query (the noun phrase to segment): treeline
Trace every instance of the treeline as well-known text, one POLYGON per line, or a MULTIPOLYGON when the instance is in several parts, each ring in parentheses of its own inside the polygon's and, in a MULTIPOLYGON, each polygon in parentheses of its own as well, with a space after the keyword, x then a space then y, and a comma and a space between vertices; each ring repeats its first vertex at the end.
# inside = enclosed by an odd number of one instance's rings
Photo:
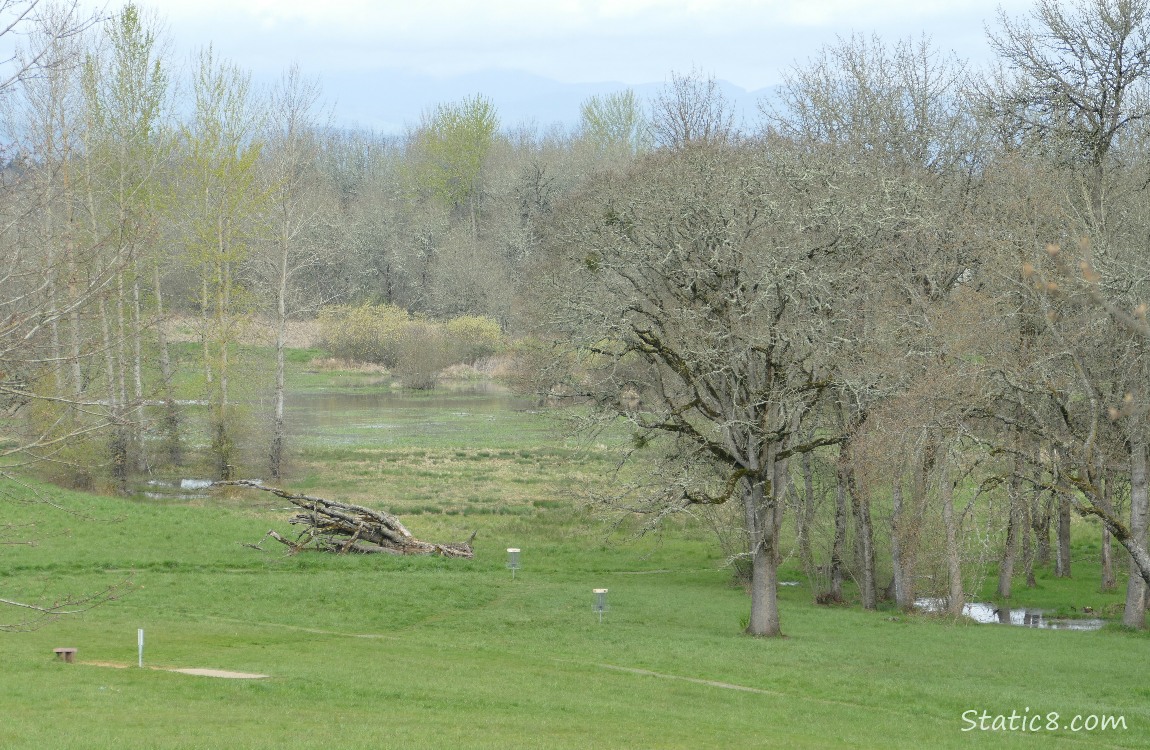
MULTIPOLYGON (((630 425, 632 472, 603 503, 658 520, 682 511, 711 517, 752 581, 751 634, 781 633, 774 597, 785 509, 792 515, 799 558, 825 601, 838 601, 852 578, 867 608, 888 593, 905 608, 921 593, 939 593, 958 612, 987 562, 998 563, 1000 595, 1009 596, 1015 571, 1033 586, 1035 568, 1049 563, 1070 576, 1070 517, 1075 512, 1099 521, 1105 588, 1118 585, 1113 539, 1132 555, 1125 622, 1145 624, 1147 557, 1146 322, 1150 97, 1150 20, 1143 0, 1039 0, 1027 19, 1000 17, 990 39, 998 62, 978 71, 924 42, 843 38, 794 68, 754 122, 737 121, 714 81, 697 72, 676 75, 651 102, 626 91, 587 100, 575 130, 508 125, 482 94, 436 107, 400 138, 331 128, 318 85, 293 68, 271 92, 255 91, 246 72, 204 50, 181 76, 151 20, 131 5, 87 27, 66 8, 48 7, 38 24, 8 90, 3 244, 8 263, 0 290, 0 389, 22 430, 5 451, 82 474, 106 471, 122 486, 132 474, 184 459, 186 415, 178 402, 166 319, 178 312, 197 320, 199 391, 208 408, 214 469, 225 479, 239 465, 244 387, 273 393, 266 470, 278 477, 285 453, 283 373, 288 320, 320 316, 333 351, 395 367, 428 351, 475 359, 507 337, 520 339, 517 381, 554 398, 595 405, 604 423, 630 425), (258 313, 277 324, 272 362, 239 346, 245 320, 258 313)), ((412 385, 443 362, 412 364, 412 385)))
POLYGON ((1148 308, 1150 23, 1147 2, 1088 0, 1067 4, 1039 0, 1028 19, 1001 16, 990 40, 1000 59, 987 70, 974 70, 922 42, 852 37, 826 47, 787 74, 776 100, 763 102, 756 126, 740 127, 710 80, 678 76, 651 110, 652 150, 589 176, 552 208, 532 272, 533 320, 550 347, 535 365, 538 385, 596 406, 605 426, 626 420, 632 431, 627 470, 603 504, 659 522, 676 512, 711 518, 751 583, 750 634, 781 634, 775 595, 780 558, 793 548, 822 602, 843 601, 845 582, 855 582, 863 607, 874 608, 885 595, 908 610, 921 594, 939 595, 956 615, 988 570, 998 569, 998 596, 1009 598, 1016 575, 1033 587, 1037 568, 1052 563, 1057 576, 1071 576, 1071 516, 1089 518, 1100 536, 1103 591, 1117 586, 1117 567, 1129 571, 1124 623, 1144 628, 1150 557, 1146 553, 1148 308), (1114 540, 1126 550, 1119 567, 1114 540))

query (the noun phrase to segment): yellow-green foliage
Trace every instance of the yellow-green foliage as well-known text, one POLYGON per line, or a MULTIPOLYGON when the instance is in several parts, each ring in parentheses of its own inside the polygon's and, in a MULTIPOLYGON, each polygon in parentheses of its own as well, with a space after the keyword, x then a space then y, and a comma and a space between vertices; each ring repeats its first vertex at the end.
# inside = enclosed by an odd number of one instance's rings
POLYGON ((410 321, 400 341, 396 373, 405 387, 423 390, 434 388, 438 379, 438 373, 452 362, 450 347, 446 344, 442 324, 421 318, 410 321))
POLYGON ((391 305, 332 306, 320 312, 319 321, 323 346, 335 357, 356 361, 379 363, 395 371, 407 387, 428 388, 433 386, 439 371, 451 364, 459 362, 474 363, 477 359, 497 353, 505 348, 504 336, 498 323, 490 318, 478 316, 462 316, 446 322, 433 321, 421 316, 413 317, 402 309, 391 305))
POLYGON ((400 342, 410 322, 410 315, 403 309, 393 305, 376 305, 366 304, 359 306, 336 306, 323 309, 318 318, 320 326, 322 344, 333 356, 357 361, 378 363, 393 368, 398 360, 400 342))
POLYGON ((447 321, 444 325, 446 335, 460 361, 473 363, 480 358, 490 356, 501 351, 505 345, 505 340, 499 323, 489 317, 466 315, 447 321))
POLYGON ((59 385, 53 382, 51 374, 46 371, 39 377, 29 379, 28 390, 34 395, 21 409, 23 434, 17 438, 26 445, 44 444, 45 448, 32 448, 24 456, 48 456, 52 459, 40 465, 46 477, 57 483, 74 488, 91 489, 106 471, 108 441, 101 442, 101 433, 93 429, 93 424, 100 421, 91 407, 81 408, 67 397, 59 398, 59 385))

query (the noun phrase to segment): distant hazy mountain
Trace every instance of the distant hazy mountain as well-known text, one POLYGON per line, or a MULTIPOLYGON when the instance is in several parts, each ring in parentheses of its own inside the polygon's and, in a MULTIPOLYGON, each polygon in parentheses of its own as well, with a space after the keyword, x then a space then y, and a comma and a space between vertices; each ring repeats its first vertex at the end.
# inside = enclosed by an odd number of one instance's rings
MULTIPOLYGON (((564 83, 522 72, 497 71, 442 78, 389 70, 368 73, 331 74, 321 79, 325 96, 334 106, 334 117, 337 125, 362 127, 384 133, 398 133, 419 123, 421 114, 440 103, 455 101, 480 93, 494 101, 504 128, 526 122, 546 127, 556 123, 572 129, 579 123, 581 103, 592 95, 609 93, 629 87, 620 82, 564 83)), ((757 100, 770 93, 769 88, 751 92, 729 83, 720 81, 723 92, 733 102, 737 115, 752 120, 757 116, 757 100)), ((641 97, 650 98, 658 94, 665 82, 653 82, 631 86, 641 97)))

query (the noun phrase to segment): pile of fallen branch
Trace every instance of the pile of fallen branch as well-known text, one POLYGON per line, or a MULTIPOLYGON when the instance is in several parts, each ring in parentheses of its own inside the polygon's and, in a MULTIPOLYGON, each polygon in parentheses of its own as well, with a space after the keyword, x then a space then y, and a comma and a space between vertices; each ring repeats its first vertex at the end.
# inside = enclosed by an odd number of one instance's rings
POLYGON ((259 543, 244 545, 257 549, 269 537, 287 546, 292 554, 306 549, 340 553, 381 553, 397 555, 441 555, 445 557, 473 558, 472 542, 475 534, 465 543, 436 544, 415 539, 398 518, 386 512, 365 507, 312 496, 297 494, 249 480, 217 481, 212 486, 241 486, 269 492, 290 502, 302 510, 289 519, 289 524, 305 527, 294 541, 271 529, 259 543))

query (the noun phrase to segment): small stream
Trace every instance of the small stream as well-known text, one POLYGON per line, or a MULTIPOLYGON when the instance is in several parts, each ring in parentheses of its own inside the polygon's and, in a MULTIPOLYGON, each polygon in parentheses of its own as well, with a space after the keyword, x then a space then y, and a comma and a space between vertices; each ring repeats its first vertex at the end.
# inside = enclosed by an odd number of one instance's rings
MULTIPOLYGON (((1011 608, 984 602, 973 602, 963 605, 963 615, 979 623, 990 624, 1002 624, 1043 629, 1090 631, 1101 629, 1106 622, 1101 618, 1069 618, 1048 616, 1045 610, 1026 608, 1011 608)), ((947 606, 944 598, 920 598, 915 601, 916 608, 925 612, 943 612, 947 606)))

